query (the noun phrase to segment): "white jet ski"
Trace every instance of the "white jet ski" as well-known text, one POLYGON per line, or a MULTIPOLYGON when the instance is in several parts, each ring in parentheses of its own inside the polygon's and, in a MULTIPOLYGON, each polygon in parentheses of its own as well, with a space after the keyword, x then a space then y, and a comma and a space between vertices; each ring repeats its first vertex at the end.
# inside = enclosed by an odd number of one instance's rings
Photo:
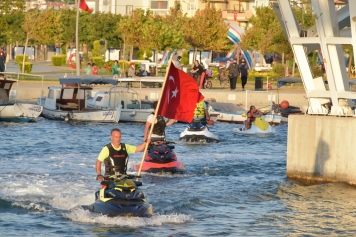
POLYGON ((260 136, 266 136, 264 137, 272 136, 276 133, 275 128, 270 125, 264 118, 259 117, 258 119, 257 117, 253 123, 252 121, 251 128, 247 130, 244 130, 244 125, 243 127, 235 128, 231 131, 234 132, 232 133, 245 135, 260 136))
POLYGON ((188 125, 184 131, 180 134, 180 136, 179 140, 184 141, 190 143, 197 143, 195 142, 202 143, 218 143, 220 139, 216 136, 210 131, 209 131, 208 127, 204 125, 200 122, 192 122, 192 123, 188 125))

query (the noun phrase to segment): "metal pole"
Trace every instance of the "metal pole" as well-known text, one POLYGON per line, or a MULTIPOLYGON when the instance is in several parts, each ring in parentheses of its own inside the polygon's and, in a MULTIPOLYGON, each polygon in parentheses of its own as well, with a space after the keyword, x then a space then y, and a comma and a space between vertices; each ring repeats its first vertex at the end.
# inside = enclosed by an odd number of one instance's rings
POLYGON ((80 0, 77 0, 77 4, 76 9, 77 9, 76 22, 76 52, 75 56, 76 60, 76 75, 79 76, 80 74, 80 65, 79 48, 78 32, 79 24, 79 10, 80 0))

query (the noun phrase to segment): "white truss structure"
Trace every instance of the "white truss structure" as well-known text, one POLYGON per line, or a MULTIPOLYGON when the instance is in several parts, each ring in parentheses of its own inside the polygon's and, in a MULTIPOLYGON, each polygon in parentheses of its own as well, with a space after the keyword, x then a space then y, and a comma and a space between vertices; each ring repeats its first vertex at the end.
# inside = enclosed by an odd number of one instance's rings
POLYGON ((334 0, 311 0, 313 10, 316 24, 306 32, 301 31, 298 23, 288 0, 279 0, 272 5, 290 43, 296 59, 309 103, 308 114, 326 114, 338 116, 350 116, 354 115, 351 107, 352 99, 356 99, 356 93, 350 91, 349 80, 345 66, 342 45, 352 45, 354 52, 354 58, 356 61, 356 0, 345 1, 347 4, 336 12, 335 7, 334 0), (328 88, 326 88, 322 77, 314 78, 310 69, 306 51, 321 49, 325 66, 328 88), (329 111, 329 104, 331 106, 329 111))

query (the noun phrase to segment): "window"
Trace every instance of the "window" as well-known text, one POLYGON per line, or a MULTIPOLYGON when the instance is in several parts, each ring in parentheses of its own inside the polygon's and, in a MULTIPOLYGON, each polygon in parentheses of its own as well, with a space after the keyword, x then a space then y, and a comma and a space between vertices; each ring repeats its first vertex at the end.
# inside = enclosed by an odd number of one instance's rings
POLYGON ((151 1, 151 9, 168 9, 168 1, 151 1))
POLYGON ((62 100, 63 99, 72 99, 73 97, 74 89, 67 89, 63 90, 62 100))
POLYGON ((126 14, 129 15, 131 14, 133 10, 133 6, 131 5, 127 5, 126 8, 126 14))
POLYGON ((77 93, 77 98, 75 99, 84 99, 84 94, 85 90, 79 90, 78 95, 77 93))
POLYGON ((101 101, 103 97, 99 96, 96 98, 97 103, 98 102, 100 102, 101 101))
POLYGON ((190 2, 188 8, 188 10, 196 10, 196 6, 194 2, 190 2))

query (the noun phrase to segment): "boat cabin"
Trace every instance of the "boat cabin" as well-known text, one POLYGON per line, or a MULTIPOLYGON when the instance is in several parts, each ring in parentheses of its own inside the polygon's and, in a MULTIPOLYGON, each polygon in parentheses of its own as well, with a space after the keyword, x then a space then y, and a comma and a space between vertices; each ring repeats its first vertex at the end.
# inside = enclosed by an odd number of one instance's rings
POLYGON ((61 110, 79 110, 77 111, 84 110, 87 106, 87 99, 91 97, 92 88, 88 86, 82 86, 72 85, 62 87, 58 86, 49 87, 48 95, 45 101, 44 107, 49 109, 56 110, 56 109, 61 110))
POLYGON ((4 77, 0 77, 0 104, 7 104, 9 103, 9 99, 11 88, 13 83, 17 82, 17 80, 11 80, 7 79, 4 77))

